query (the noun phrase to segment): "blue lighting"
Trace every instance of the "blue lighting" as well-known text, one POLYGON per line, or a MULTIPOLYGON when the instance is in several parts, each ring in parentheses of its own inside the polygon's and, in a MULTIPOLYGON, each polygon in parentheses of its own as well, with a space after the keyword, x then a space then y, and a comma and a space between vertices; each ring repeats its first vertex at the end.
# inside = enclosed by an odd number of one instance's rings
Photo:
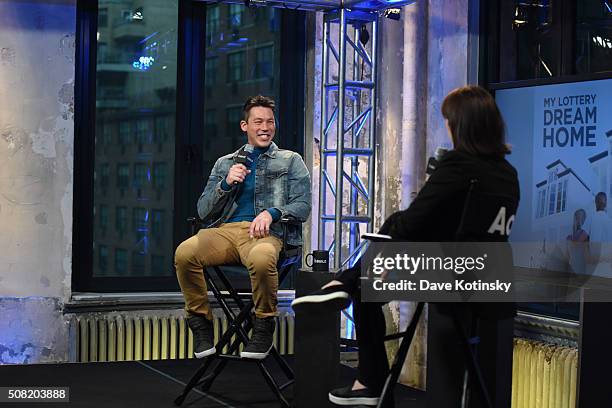
POLYGON ((240 42, 247 42, 248 40, 248 38, 244 37, 239 38, 237 41, 240 42))
POLYGON ((151 68, 151 67, 155 61, 155 57, 149 57, 141 56, 138 60, 133 62, 132 64, 133 68, 138 69, 136 70, 146 71, 151 68))
POLYGON ((153 37, 159 33, 159 31, 157 31, 153 33, 146 37, 138 43, 141 44, 142 44, 146 42, 153 37))
POLYGON ((354 324, 352 320, 351 319, 353 316, 353 304, 351 303, 349 307, 348 307, 346 311, 347 313, 351 318, 347 318, 346 321, 346 338, 348 339, 352 339, 353 329, 354 324))

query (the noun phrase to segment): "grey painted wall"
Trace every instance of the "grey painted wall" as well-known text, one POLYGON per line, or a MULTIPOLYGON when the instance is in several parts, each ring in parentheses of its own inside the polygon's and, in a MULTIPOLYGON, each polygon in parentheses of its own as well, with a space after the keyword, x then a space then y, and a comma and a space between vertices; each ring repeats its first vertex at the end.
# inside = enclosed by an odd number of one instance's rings
POLYGON ((68 327, 61 313, 61 304, 70 297, 72 229, 73 143, 75 21, 75 2, 0 1, 0 363, 26 363, 67 360, 68 327))

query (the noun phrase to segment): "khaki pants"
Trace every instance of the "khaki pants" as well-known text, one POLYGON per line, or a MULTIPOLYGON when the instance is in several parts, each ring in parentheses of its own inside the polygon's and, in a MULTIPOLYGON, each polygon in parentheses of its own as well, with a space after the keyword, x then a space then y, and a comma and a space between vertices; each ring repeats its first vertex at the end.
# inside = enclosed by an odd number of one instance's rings
POLYGON ((211 266, 242 263, 248 270, 251 282, 255 307, 255 315, 259 318, 263 318, 277 315, 277 298, 278 282, 277 263, 282 244, 281 240, 273 236, 258 239, 249 237, 249 221, 233 223, 223 224, 216 228, 202 229, 195 235, 184 241, 179 245, 175 253, 175 266, 178 279, 185 301, 185 310, 191 314, 204 316, 209 319, 213 317, 209 305, 207 287, 203 273, 203 267, 211 266))

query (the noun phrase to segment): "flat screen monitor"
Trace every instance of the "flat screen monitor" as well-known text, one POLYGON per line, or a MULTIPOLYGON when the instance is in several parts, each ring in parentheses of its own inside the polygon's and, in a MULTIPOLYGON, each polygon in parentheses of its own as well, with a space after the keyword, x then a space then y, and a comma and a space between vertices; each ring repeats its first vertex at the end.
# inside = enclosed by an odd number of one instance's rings
POLYGON ((521 196, 520 204, 511 233, 511 242, 531 243, 529 251, 515 252, 515 264, 530 268, 563 271, 612 278, 612 251, 606 245, 612 243, 612 78, 588 81, 497 90, 494 94, 507 126, 507 140, 513 149, 508 159, 518 171, 521 196))

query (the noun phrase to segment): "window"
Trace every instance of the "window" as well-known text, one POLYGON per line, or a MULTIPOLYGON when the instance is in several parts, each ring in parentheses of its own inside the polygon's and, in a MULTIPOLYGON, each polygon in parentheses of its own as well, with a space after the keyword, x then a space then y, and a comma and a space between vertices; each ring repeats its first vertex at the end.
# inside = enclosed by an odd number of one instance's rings
POLYGON ((155 143, 163 143, 168 142, 170 133, 172 132, 171 125, 171 118, 167 116, 160 116, 155 118, 155 128, 154 139, 155 143))
POLYGON ((610 71, 612 70, 612 13, 609 9, 612 5, 609 0, 582 0, 565 1, 543 0, 529 1, 481 0, 481 9, 490 11, 487 20, 489 37, 493 40, 489 42, 488 73, 488 82, 492 83, 534 79, 543 79, 610 71))
POLYGON ((146 187, 149 178, 147 165, 142 163, 136 163, 134 166, 134 187, 141 189, 146 187))
POLYGON ((121 276, 127 274, 128 259, 127 258, 128 254, 125 249, 117 248, 115 251, 115 273, 121 276))
POLYGON ((545 190, 540 190, 538 194, 538 202, 537 213, 536 217, 539 218, 543 217, 544 213, 546 194, 545 190))
POLYGON ((153 187, 157 189, 164 189, 166 184, 167 174, 167 167, 166 163, 154 163, 153 168, 153 187))
POLYGON ((74 235, 83 238, 74 242, 73 288, 78 291, 100 291, 135 290, 174 291, 179 289, 174 272, 172 255, 177 245, 189 236, 189 226, 183 221, 195 213, 195 200, 201 192, 202 184, 217 158, 234 150, 245 141, 239 129, 240 114, 232 113, 231 137, 226 137, 226 107, 241 107, 246 96, 261 93, 274 97, 280 107, 279 114, 288 125, 275 140, 284 147, 301 152, 303 136, 303 98, 305 13, 291 10, 261 8, 262 19, 257 26, 251 24, 254 15, 241 4, 213 4, 197 1, 131 2, 111 0, 95 0, 97 13, 77 13, 77 67, 92 70, 78 72, 75 78, 75 116, 81 125, 75 127, 75 154, 74 235), (254 78, 257 64, 257 48, 273 46, 272 70, 265 62, 266 51, 259 51, 259 70, 268 81, 246 81, 254 78), (106 270, 101 269, 100 246, 107 247, 106 270), (282 77, 294 88, 283 92, 278 86, 282 77), (150 217, 149 232, 143 217, 143 209, 150 217), (177 111, 177 100, 184 108, 177 111), (278 63, 285 56, 283 68, 278 63), (132 230, 133 223, 142 230, 132 230), (281 55, 283 49, 291 51, 281 55))
POLYGON ((130 173, 128 164, 118 164, 117 167, 117 187, 121 189, 125 189, 128 188, 129 184, 129 179, 130 173))
POLYGON ((121 121, 119 124, 119 138, 118 142, 122 145, 126 145, 130 144, 131 140, 131 135, 130 122, 128 121, 121 121))
POLYGON ((150 143, 149 123, 149 119, 141 119, 136 122, 137 127, 136 128, 136 140, 140 148, 145 144, 150 143))
MULTIPOLYGON (((143 251, 146 246, 138 229, 128 235, 131 223, 144 230, 143 221, 133 221, 142 217, 143 202, 152 201, 172 214, 174 204, 172 175, 166 175, 163 185, 171 191, 157 199, 157 193, 148 187, 152 180, 152 163, 164 162, 173 167, 174 162, 177 86, 178 0, 161 1, 149 8, 141 2, 132 8, 130 2, 118 2, 114 0, 98 0, 97 33, 98 57, 93 81, 95 88, 95 100, 88 101, 95 109, 94 128, 96 140, 100 139, 91 158, 100 173, 93 194, 93 208, 100 208, 101 204, 115 209, 115 231, 104 235, 101 227, 97 222, 93 227, 93 245, 102 243, 110 248, 122 248, 114 253, 115 272, 118 277, 132 275, 131 253, 143 251), (114 183, 109 183, 110 169, 116 171, 114 183)), ((158 244, 162 253, 172 253, 174 244, 172 234, 168 234, 158 244)), ((125 287, 120 279, 107 283, 101 282, 99 287, 121 289, 125 287)), ((98 274, 94 265, 93 277, 98 274)), ((80 265, 84 271, 87 265, 80 265)), ((148 275, 144 269, 142 276, 148 275)))
POLYGON ((274 55, 274 46, 264 46, 266 47, 261 47, 256 50, 256 55, 255 78, 269 78, 273 77, 274 55))
POLYGON ((149 229, 147 227, 148 221, 148 214, 146 209, 141 207, 134 207, 133 210, 132 229, 136 232, 145 232, 149 229))
POLYGON ((232 138, 236 136, 240 130, 239 127, 240 120, 242 119, 242 109, 241 105, 236 107, 228 107, 226 110, 226 136, 232 138))
POLYGON ((227 55, 227 82, 233 82, 240 81, 244 79, 245 62, 245 51, 239 51, 227 55))
POLYGON ((557 187, 556 183, 551 185, 550 191, 549 204, 549 208, 548 215, 550 215, 554 214, 555 207, 556 193, 556 187, 557 187))
POLYGON ((164 233, 164 210, 152 210, 152 226, 151 231, 153 238, 157 239, 157 240, 161 239, 164 233))
POLYGON ((561 180, 557 185, 558 195, 557 193, 556 213, 557 213, 561 212, 562 206, 562 200, 564 192, 563 189, 563 183, 561 180))
POLYGON ((145 254, 137 251, 133 251, 132 254, 132 261, 131 270, 132 274, 137 276, 141 276, 145 274, 145 270, 146 256, 145 254))
POLYGON ((165 262, 165 258, 164 256, 156 255, 152 255, 151 258, 152 275, 157 276, 162 276, 166 275, 165 269, 166 267, 165 262))
POLYGON ((207 109, 205 112, 205 136, 207 140, 212 140, 216 139, 217 135, 217 109, 207 109))
POLYGON ((576 2, 576 52, 575 65, 576 73, 581 74, 586 73, 608 71, 612 70, 612 1, 608 0, 581 0, 576 2))
POLYGON ((101 187, 105 188, 109 186, 109 181, 110 173, 109 164, 107 163, 103 163, 100 167, 100 177, 99 181, 101 187))
POLYGON ((235 4, 229 4, 228 15, 228 27, 229 29, 240 27, 244 22, 244 12, 245 8, 243 5, 235 4))
POLYGON ((108 9, 106 8, 100 8, 98 12, 98 27, 101 28, 106 28, 108 25, 108 9))
POLYGON ((563 182, 563 186, 562 203, 561 212, 563 212, 566 210, 567 196, 568 180, 564 180, 563 182))
POLYGON ((99 271, 105 274, 108 270, 108 247, 104 245, 100 245, 98 249, 98 261, 99 271))
POLYGON ((100 205, 99 208, 99 226, 102 230, 106 230, 108 228, 109 220, 108 210, 108 206, 104 205, 100 205))
POLYGON ((108 145, 112 144, 113 125, 109 123, 103 125, 103 132, 101 142, 101 144, 108 145))
POLYGON ((212 44, 217 38, 219 32, 220 26, 220 10, 219 6, 215 5, 208 8, 206 14, 206 41, 207 45, 212 44))
POLYGON ((207 60, 205 68, 205 86, 208 88, 212 87, 216 84, 217 80, 218 57, 212 57, 207 60))
POLYGON ((116 221, 115 227, 117 231, 118 231, 120 235, 124 233, 126 231, 127 223, 127 208, 122 206, 120 207, 116 207, 116 217, 115 221, 116 221))

